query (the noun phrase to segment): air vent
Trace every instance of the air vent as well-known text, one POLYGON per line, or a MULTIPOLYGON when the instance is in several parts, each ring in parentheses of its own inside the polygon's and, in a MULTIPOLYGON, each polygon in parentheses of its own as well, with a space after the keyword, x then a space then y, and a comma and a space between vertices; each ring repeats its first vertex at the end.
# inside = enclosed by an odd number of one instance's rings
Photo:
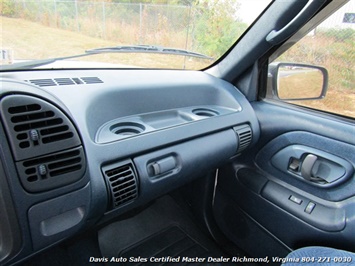
POLYGON ((40 87, 55 86, 66 86, 71 85, 90 84, 94 84, 103 83, 103 82, 100 78, 96 77, 83 77, 79 78, 65 78, 45 79, 37 79, 25 80, 28 82, 40 87))
POLYGON ((103 81, 97 77, 84 77, 80 78, 87 84, 90 84, 103 83, 103 81))
POLYGON ((85 158, 81 147, 66 151, 35 158, 17 163, 20 179, 25 189, 30 192, 37 192, 46 191, 72 183, 78 180, 83 176, 85 169, 85 158))
POLYGON ((242 126, 237 126, 233 128, 237 135, 239 142, 239 144, 237 152, 238 153, 246 149, 250 144, 252 140, 252 131, 250 126, 248 125, 240 125, 242 126))
POLYGON ((66 149, 72 148, 81 144, 79 137, 74 127, 69 119, 55 106, 38 98, 22 95, 10 95, 1 100, 1 113, 5 122, 9 140, 11 142, 14 154, 17 161, 23 160, 29 158, 43 155, 66 149))
POLYGON ((75 81, 69 78, 58 78, 53 80, 55 80, 55 81, 59 86, 64 85, 74 85, 77 83, 73 82, 75 81))
POLYGON ((133 163, 129 161, 129 163, 119 164, 112 166, 104 167, 103 169, 105 177, 111 193, 112 207, 116 208, 126 203, 133 201, 138 195, 137 175, 136 174, 133 163))
POLYGON ((35 80, 29 80, 29 82, 37 86, 43 87, 50 86, 55 86, 57 85, 53 79, 37 79, 35 80))

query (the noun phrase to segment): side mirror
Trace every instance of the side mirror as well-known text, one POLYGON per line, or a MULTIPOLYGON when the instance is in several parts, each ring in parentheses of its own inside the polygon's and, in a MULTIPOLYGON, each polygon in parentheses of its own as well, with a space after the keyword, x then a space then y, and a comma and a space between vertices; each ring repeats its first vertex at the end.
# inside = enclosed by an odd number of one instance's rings
POLYGON ((287 101, 312 100, 323 99, 326 94, 328 86, 328 72, 325 68, 318 66, 294 63, 281 63, 273 63, 269 65, 269 77, 271 81, 272 92, 273 98, 276 98, 287 101))

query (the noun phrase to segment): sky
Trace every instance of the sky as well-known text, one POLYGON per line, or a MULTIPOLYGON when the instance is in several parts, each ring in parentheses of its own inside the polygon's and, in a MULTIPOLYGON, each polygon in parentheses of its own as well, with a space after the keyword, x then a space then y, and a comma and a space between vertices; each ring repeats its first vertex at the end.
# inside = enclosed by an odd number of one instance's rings
POLYGON ((248 24, 251 24, 257 17, 267 6, 271 1, 272 0, 238 0, 238 1, 241 5, 240 9, 238 12, 238 17, 244 22, 248 24))

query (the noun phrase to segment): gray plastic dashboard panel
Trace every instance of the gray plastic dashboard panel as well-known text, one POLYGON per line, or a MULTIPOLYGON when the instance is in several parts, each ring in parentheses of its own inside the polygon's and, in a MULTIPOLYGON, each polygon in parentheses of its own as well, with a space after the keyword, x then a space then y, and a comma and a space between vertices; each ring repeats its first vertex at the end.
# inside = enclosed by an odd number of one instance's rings
MULTIPOLYGON (((250 104, 240 91, 231 84, 201 71, 150 70, 58 70, 22 71, 1 73, 0 78, 1 83, 0 96, 12 94, 23 94, 35 96, 51 103, 64 112, 77 130, 87 159, 84 178, 72 184, 49 191, 29 194, 22 187, 16 171, 15 163, 10 160, 6 163, 13 179, 9 180, 14 202, 23 202, 15 206, 21 226, 24 230, 21 235, 25 241, 22 248, 15 257, 9 259, 12 263, 23 259, 33 253, 32 244, 41 249, 70 236, 81 230, 88 224, 101 223, 106 222, 129 210, 146 204, 151 200, 212 171, 234 155, 238 147, 238 140, 233 127, 241 125, 249 125, 252 132, 251 146, 257 142, 260 134, 259 123, 250 104), (109 197, 105 181, 101 171, 102 166, 129 159, 134 162, 141 178, 142 189, 137 200, 120 208, 106 213, 109 197), (142 122, 153 130, 142 134, 137 134, 100 143, 95 142, 97 131, 104 125, 129 122, 133 118, 134 122, 142 122), (153 159, 157 161, 161 172, 171 168, 169 162, 162 160, 166 154, 178 154, 184 161, 179 161, 179 168, 171 175, 164 172, 162 176, 151 178, 147 172, 153 159), (84 80, 84 77, 95 77, 103 81, 95 84, 83 84, 59 85, 53 82, 53 86, 39 87, 33 85, 32 80, 53 80, 64 78, 84 80), (57 208, 62 204, 66 206, 62 213, 57 208), (69 198, 73 201, 68 205, 63 203, 69 198), (62 229, 56 232, 57 223, 62 229), (41 214, 52 213, 45 217, 41 214), (39 229, 42 223, 44 230, 39 229), (65 222, 61 223, 62 217, 65 222)), ((114 133, 122 129, 115 127, 114 133)))
POLYGON ((231 157, 235 154, 239 144, 235 132, 231 129, 192 140, 134 158, 134 162, 137 168, 141 183, 140 189, 143 196, 150 198, 150 194, 158 195, 162 195, 167 192, 206 174, 210 171, 222 165, 231 157), (155 163, 161 164, 160 169, 166 169, 158 172, 152 171, 151 169, 155 163), (165 163, 170 159, 171 163, 165 163), (164 168, 164 163, 168 165, 164 168))
POLYGON ((168 110, 151 113, 141 114, 140 115, 117 119, 110 121, 103 125, 98 131, 95 140, 98 143, 106 143, 119 140, 121 139, 162 129, 189 123, 203 119, 207 119, 211 117, 223 115, 241 111, 241 107, 234 109, 217 106, 212 106, 208 105, 206 106, 196 106, 192 107, 168 110))

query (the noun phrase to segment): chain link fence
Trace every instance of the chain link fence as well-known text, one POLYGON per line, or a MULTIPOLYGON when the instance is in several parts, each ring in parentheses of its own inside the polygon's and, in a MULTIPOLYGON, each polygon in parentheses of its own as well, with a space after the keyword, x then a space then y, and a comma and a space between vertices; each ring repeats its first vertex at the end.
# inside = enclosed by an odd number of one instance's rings
POLYGON ((173 47, 187 49, 191 49, 195 48, 193 34, 195 21, 199 13, 196 7, 173 5, 135 4, 104 2, 64 1, 60 0, 44 1, 14 0, 11 17, 15 17, 24 19, 43 24, 44 25, 78 32, 85 35, 117 42, 117 44, 156 44, 173 47))

